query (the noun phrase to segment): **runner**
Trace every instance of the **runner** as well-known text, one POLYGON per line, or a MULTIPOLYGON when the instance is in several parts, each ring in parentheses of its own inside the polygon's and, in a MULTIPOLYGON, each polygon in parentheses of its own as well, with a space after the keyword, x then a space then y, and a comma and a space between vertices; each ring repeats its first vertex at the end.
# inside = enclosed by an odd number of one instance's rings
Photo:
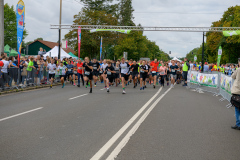
POLYGON ((66 73, 67 67, 63 65, 63 62, 60 62, 60 67, 59 65, 57 71, 59 72, 60 80, 62 84, 62 87, 63 89, 65 85, 64 81, 66 80, 66 75, 65 77, 66 73))
POLYGON ((167 74, 167 68, 162 61, 160 68, 159 67, 159 71, 161 80, 161 86, 165 87, 164 86, 164 81, 165 77, 167 74))
POLYGON ((147 64, 146 66, 146 61, 144 60, 143 59, 142 64, 140 67, 140 90, 144 90, 145 86, 142 85, 146 84, 143 82, 146 82, 147 75, 149 71, 148 69, 149 69, 147 64))
POLYGON ((111 83, 112 85, 114 77, 114 72, 115 74, 114 68, 109 60, 107 63, 108 65, 105 70, 105 74, 107 74, 106 82, 107 84, 107 92, 109 92, 109 83, 111 83))
MULTIPOLYGON (((108 65, 106 62, 105 58, 103 61, 103 63, 101 67, 101 71, 104 72, 105 72, 105 70, 108 65)), ((105 85, 105 89, 107 87, 106 82, 106 75, 104 74, 102 74, 103 80, 105 85)))
POLYGON ((134 87, 132 88, 136 88, 137 84, 137 83, 139 72, 138 73, 139 64, 136 64, 136 61, 133 61, 133 65, 131 67, 132 72, 133 80, 134 87))
POLYGON ((155 88, 157 79, 157 74, 159 63, 156 58, 153 62, 151 62, 150 66, 152 70, 152 75, 154 83, 153 88, 155 88))
POLYGON ((182 79, 182 64, 181 66, 180 62, 177 62, 178 69, 176 70, 177 72, 176 71, 177 76, 176 80, 177 78, 177 84, 180 84, 182 79))
POLYGON ((92 66, 93 64, 93 75, 94 83, 94 87, 96 87, 97 82, 100 68, 100 65, 94 57, 93 61, 92 66))
POLYGON ((49 79, 51 83, 50 86, 51 89, 54 81, 55 76, 56 64, 54 64, 54 60, 52 58, 50 65, 49 63, 47 67, 49 71, 49 79))
POLYGON ((76 86, 80 87, 80 77, 82 80, 83 87, 84 85, 83 72, 83 62, 82 64, 81 59, 79 59, 77 65, 77 71, 78 81, 78 85, 76 86))
POLYGON ((76 80, 78 76, 77 75, 77 64, 78 63, 74 62, 73 67, 73 82, 75 87, 76 85, 75 80, 76 80))
POLYGON ((129 81, 128 80, 129 71, 130 65, 129 64, 125 62, 125 58, 124 57, 120 60, 122 60, 120 64, 121 78, 123 90, 122 94, 126 94, 125 87, 125 82, 129 81))
POLYGON ((85 82, 89 81, 90 83, 90 92, 88 93, 92 93, 92 82, 93 76, 92 72, 93 66, 92 68, 92 63, 90 62, 88 57, 85 57, 85 63, 83 65, 84 74, 83 78, 84 76, 84 81, 87 81, 85 82))
POLYGON ((120 75, 119 68, 119 64, 121 63, 117 62, 116 61, 116 66, 114 67, 115 69, 115 75, 114 73, 116 86, 117 87, 120 82, 119 79, 119 73, 120 75))
POLYGON ((68 81, 71 82, 69 83, 73 85, 73 79, 72 81, 73 71, 73 65, 72 65, 70 60, 66 62, 68 63, 66 67, 67 67, 67 71, 66 76, 68 79, 68 81))
POLYGON ((171 80, 171 87, 174 88, 174 84, 176 79, 176 70, 179 68, 177 67, 179 66, 175 65, 175 61, 172 61, 172 65, 169 67, 171 80))

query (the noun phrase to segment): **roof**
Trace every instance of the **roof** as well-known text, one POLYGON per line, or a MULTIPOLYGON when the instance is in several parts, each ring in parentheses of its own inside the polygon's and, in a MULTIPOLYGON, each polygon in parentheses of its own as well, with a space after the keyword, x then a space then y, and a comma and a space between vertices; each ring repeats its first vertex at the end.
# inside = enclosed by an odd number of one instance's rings
MULTIPOLYGON (((60 45, 59 44, 55 42, 46 41, 42 40, 37 40, 31 43, 31 44, 37 41, 38 41, 43 44, 52 49, 56 46, 60 45)), ((64 48, 66 49, 63 48, 64 51, 68 53, 71 52, 74 54, 76 53, 73 49, 69 48, 64 48)))

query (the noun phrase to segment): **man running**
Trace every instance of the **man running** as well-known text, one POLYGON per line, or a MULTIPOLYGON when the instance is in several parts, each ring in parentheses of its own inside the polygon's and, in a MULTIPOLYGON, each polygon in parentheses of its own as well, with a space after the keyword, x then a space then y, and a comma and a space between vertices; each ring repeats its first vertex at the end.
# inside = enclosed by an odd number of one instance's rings
POLYGON ((95 57, 93 60, 92 66, 93 64, 93 75, 94 83, 94 87, 96 87, 97 82, 100 68, 100 65, 97 61, 95 57))
POLYGON ((54 64, 54 60, 52 58, 50 65, 49 63, 47 67, 49 71, 49 79, 51 83, 50 86, 51 89, 54 81, 55 76, 56 64, 54 64))
POLYGON ((109 92, 109 83, 111 83, 112 85, 114 77, 114 72, 115 74, 114 68, 109 60, 107 63, 108 65, 105 70, 105 74, 107 74, 106 82, 107 84, 107 92, 109 92))
POLYGON ((132 88, 136 88, 137 84, 138 77, 139 71, 138 73, 139 64, 136 64, 136 61, 133 61, 133 63, 131 67, 132 73, 133 78, 132 76, 133 80, 134 87, 132 88))
POLYGON ((92 93, 92 82, 93 76, 92 72, 93 66, 92 68, 92 63, 90 62, 88 57, 85 57, 85 63, 83 64, 84 76, 83 75, 84 79, 85 82, 89 81, 90 83, 90 92, 88 93, 92 93))
POLYGON ((125 62, 125 58, 123 57, 121 60, 120 67, 121 73, 121 77, 123 90, 122 94, 126 94, 125 89, 125 82, 129 81, 128 80, 129 72, 130 65, 129 64, 125 62))
MULTIPOLYGON (((108 65, 106 62, 106 60, 103 60, 103 63, 101 67, 102 72, 105 72, 105 70, 108 65)), ((107 87, 106 82, 106 75, 104 74, 102 74, 103 80, 105 84, 105 89, 107 87)))
POLYGON ((152 75, 154 82, 153 88, 155 88, 157 79, 157 74, 159 63, 157 60, 156 58, 153 62, 152 61, 150 65, 152 69, 152 75))
POLYGON ((147 64, 146 66, 146 61, 144 60, 143 59, 142 64, 140 67, 140 90, 144 90, 145 86, 144 87, 145 84, 145 80, 146 82, 147 75, 149 71, 148 69, 149 69, 147 64))
POLYGON ((60 66, 59 64, 57 72, 58 71, 59 72, 60 80, 62 84, 62 88, 64 88, 65 84, 64 82, 66 79, 66 75, 65 77, 67 68, 64 64, 63 66, 63 62, 60 62, 60 66))
POLYGON ((81 59, 79 59, 77 65, 77 71, 78 81, 78 85, 76 86, 80 87, 80 77, 82 79, 82 83, 84 87, 83 73, 83 62, 82 64, 81 59))
POLYGON ((172 61, 172 64, 169 69, 170 69, 171 84, 171 87, 174 88, 174 84, 177 77, 176 76, 176 70, 179 68, 177 67, 179 66, 175 65, 175 61, 172 61))

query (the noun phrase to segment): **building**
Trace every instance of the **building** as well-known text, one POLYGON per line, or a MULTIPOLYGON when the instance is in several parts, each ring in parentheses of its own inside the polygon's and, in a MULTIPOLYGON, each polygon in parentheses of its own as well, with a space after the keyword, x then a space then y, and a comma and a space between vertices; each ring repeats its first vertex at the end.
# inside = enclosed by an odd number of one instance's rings
MULTIPOLYGON (((55 42, 51 42, 42 40, 37 40, 33 42, 28 45, 28 55, 38 55, 38 52, 40 48, 42 48, 46 50, 47 53, 49 51, 56 46, 60 45, 59 44, 55 42)), ((66 48, 62 50, 66 51, 64 52, 70 53, 70 52, 74 54, 76 53, 73 49, 69 48, 66 48)))

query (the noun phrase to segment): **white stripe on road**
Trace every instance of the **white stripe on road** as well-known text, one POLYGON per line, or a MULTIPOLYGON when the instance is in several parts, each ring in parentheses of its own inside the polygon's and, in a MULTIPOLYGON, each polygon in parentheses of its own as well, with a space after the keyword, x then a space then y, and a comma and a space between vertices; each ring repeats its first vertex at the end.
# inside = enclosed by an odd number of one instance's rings
POLYGON ((139 116, 148 106, 156 97, 161 91, 162 90, 162 86, 158 91, 144 106, 129 120, 115 135, 100 149, 90 160, 99 160, 108 150, 118 139, 128 128, 139 116))
POLYGON ((99 90, 105 90, 105 88, 101 89, 99 90))
POLYGON ((89 94, 85 94, 71 98, 68 99, 71 100, 82 97, 87 95, 89 94))
POLYGON ((42 109, 44 107, 39 107, 41 108, 38 108, 24 112, 11 116, 1 119, 0 118, 0 122, 5 120, 9 119, 22 115, 32 112, 42 109))
POLYGON ((129 141, 131 136, 136 132, 139 127, 147 117, 150 113, 155 107, 159 102, 171 89, 170 87, 166 92, 157 99, 151 106, 142 116, 132 128, 122 140, 112 152, 108 157, 106 160, 114 160, 114 158, 116 158, 122 149, 128 142, 129 141))

